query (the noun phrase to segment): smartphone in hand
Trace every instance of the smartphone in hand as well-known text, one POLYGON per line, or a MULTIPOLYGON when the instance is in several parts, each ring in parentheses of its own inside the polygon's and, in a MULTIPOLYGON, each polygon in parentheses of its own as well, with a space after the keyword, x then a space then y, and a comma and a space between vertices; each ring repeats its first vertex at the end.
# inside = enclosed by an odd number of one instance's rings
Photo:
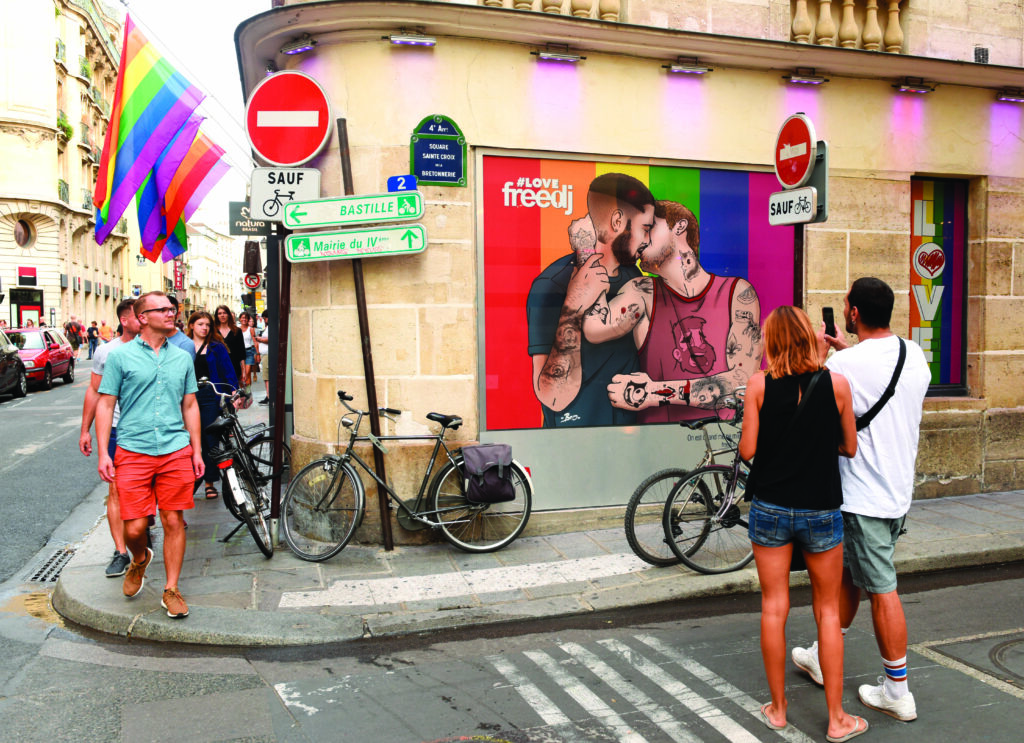
POLYGON ((835 338, 836 336, 836 329, 833 309, 830 307, 822 307, 822 318, 825 324, 825 335, 835 338))

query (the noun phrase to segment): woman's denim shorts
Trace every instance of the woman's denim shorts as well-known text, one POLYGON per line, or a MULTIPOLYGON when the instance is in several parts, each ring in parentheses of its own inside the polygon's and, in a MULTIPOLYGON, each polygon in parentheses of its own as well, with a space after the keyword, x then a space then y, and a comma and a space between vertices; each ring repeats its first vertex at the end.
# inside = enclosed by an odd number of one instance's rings
POLYGON ((245 348, 245 363, 251 366, 255 364, 255 359, 256 351, 255 347, 256 346, 245 348))
POLYGON ((752 543, 766 547, 777 547, 792 543, 807 552, 823 552, 842 544, 844 531, 842 514, 839 509, 818 510, 790 509, 763 502, 754 498, 749 513, 749 535, 752 543))

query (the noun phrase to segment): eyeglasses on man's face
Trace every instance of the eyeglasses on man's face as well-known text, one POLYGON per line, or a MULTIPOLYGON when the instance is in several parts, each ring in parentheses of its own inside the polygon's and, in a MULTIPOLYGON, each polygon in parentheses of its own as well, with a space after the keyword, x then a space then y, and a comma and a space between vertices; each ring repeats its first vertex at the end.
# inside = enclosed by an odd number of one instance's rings
POLYGON ((148 313, 161 313, 168 314, 175 313, 177 309, 172 306, 161 307, 148 309, 143 311, 139 313, 140 317, 148 313))

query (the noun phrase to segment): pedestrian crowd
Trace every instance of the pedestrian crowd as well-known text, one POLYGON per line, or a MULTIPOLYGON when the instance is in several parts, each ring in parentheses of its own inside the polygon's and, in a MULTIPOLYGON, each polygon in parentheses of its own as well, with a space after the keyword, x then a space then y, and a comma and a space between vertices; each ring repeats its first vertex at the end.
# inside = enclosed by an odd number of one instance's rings
POLYGON ((204 483, 206 498, 216 498, 220 471, 209 459, 216 440, 202 432, 219 414, 217 399, 210 388, 197 383, 205 378, 226 392, 250 385, 259 368, 258 352, 248 353, 266 333, 267 311, 260 316, 264 326, 249 325, 252 318, 247 312, 241 328, 228 306, 217 307, 216 318, 203 310, 191 313, 186 326, 179 321, 180 306, 175 296, 156 291, 119 303, 116 330, 102 321, 85 328, 73 315, 64 328, 73 344, 87 342, 93 370, 83 406, 79 445, 82 454, 89 457, 93 450, 91 430, 95 426, 99 474, 108 484, 106 512, 115 554, 104 572, 110 578, 123 576, 122 591, 129 600, 141 594, 153 553, 149 529, 159 516, 164 531, 163 548, 165 582, 161 604, 171 618, 185 618, 190 610, 177 585, 186 550, 184 511, 194 507, 194 491, 204 483))

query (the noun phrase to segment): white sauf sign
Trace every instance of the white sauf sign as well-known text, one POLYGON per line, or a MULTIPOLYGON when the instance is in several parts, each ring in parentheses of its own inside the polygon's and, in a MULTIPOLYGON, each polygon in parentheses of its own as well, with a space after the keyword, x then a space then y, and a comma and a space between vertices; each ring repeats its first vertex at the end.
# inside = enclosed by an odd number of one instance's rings
POLYGON ((773 193, 769 198, 769 224, 774 226, 806 223, 811 221, 817 213, 817 190, 813 187, 806 187, 773 193))
POLYGON ((250 192, 250 212, 253 218, 258 220, 282 222, 285 205, 293 202, 320 199, 320 170, 313 168, 254 168, 252 172, 250 192))

